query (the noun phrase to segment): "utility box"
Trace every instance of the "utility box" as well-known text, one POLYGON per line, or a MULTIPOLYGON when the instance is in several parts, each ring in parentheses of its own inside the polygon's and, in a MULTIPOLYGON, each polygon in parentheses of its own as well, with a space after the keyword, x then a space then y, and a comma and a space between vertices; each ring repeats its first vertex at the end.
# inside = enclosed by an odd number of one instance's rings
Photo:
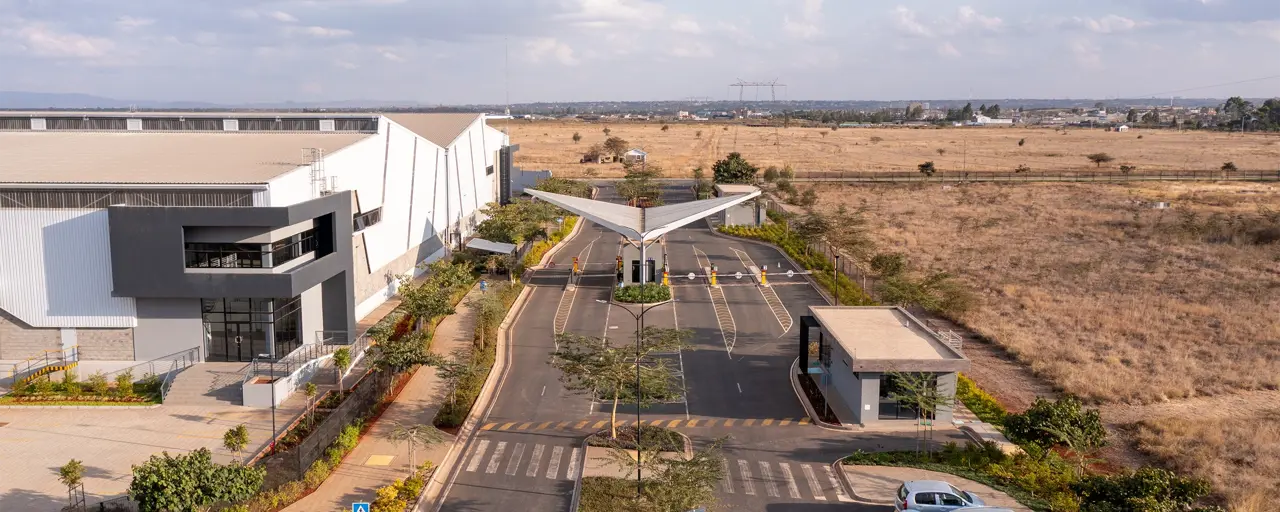
POLYGON ((646 250, 647 263, 642 267, 640 259, 640 250, 633 245, 624 243, 621 251, 622 271, 623 277, 622 282, 627 286, 639 284, 642 271, 645 283, 661 282, 663 270, 665 266, 665 246, 659 243, 650 243, 646 250))
MULTIPOLYGON (((717 215, 723 225, 736 225, 759 226, 764 224, 767 217, 764 199, 757 201, 748 201, 726 209, 717 215)), ((720 197, 748 194, 758 190, 756 186, 740 184, 715 184, 715 196, 720 197)))

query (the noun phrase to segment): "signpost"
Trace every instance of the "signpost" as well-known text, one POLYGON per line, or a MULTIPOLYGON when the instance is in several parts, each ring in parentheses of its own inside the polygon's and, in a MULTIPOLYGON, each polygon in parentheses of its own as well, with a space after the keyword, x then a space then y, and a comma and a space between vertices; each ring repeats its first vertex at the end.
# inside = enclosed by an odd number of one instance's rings
POLYGON ((356 502, 352 503, 351 510, 353 512, 370 512, 371 508, 370 503, 364 502, 356 502))

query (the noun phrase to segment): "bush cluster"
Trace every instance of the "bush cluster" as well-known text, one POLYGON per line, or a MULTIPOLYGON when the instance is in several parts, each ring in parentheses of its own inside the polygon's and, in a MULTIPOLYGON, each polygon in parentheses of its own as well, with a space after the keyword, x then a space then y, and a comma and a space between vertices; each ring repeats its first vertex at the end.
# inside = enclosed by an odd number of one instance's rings
POLYGON ((625 303, 644 304, 649 304, 667 301, 671 299, 671 291, 670 287, 657 283, 645 283, 641 285, 628 286, 620 288, 615 288, 613 296, 614 300, 625 303))
POLYGON ((426 482, 435 470, 434 463, 427 461, 415 471, 413 475, 403 480, 397 479, 392 484, 379 488, 375 493, 376 498, 371 505, 372 512, 404 512, 410 505, 414 505, 425 487, 426 482))
POLYGON ((523 258, 523 262, 526 267, 536 266, 548 251, 571 233, 578 220, 577 216, 566 216, 560 228, 550 233, 547 240, 536 241, 523 258))
POLYGON ((960 401, 982 421, 994 425, 1002 425, 1007 413, 1002 405, 992 396, 978 387, 970 378, 962 374, 958 376, 956 398, 960 401))
POLYGON ((161 383, 158 377, 149 373, 136 383, 132 370, 123 371, 114 378, 114 386, 104 373, 96 372, 83 382, 79 381, 76 373, 72 370, 65 370, 61 381, 54 381, 51 375, 43 376, 13 390, 11 401, 18 404, 27 403, 45 404, 70 402, 83 403, 136 403, 159 402, 161 383))

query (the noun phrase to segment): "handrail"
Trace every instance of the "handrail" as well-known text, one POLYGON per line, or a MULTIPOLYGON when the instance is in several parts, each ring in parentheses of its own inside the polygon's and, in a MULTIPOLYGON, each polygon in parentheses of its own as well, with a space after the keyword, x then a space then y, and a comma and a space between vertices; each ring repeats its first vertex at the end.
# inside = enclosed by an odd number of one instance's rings
POLYGON ((15 384, 20 380, 25 377, 24 373, 31 373, 35 370, 48 366, 62 363, 78 361, 78 344, 58 349, 46 349, 35 355, 13 364, 10 369, 10 376, 13 380, 15 384), (51 359, 49 355, 55 353, 58 355, 51 359), (40 363, 37 368, 37 362, 40 363))
MULTIPOLYGON (((180 351, 162 356, 121 369, 115 370, 103 375, 110 380, 114 380, 115 376, 131 371, 147 367, 150 371, 139 374, 135 372, 135 376, 140 378, 148 374, 153 375, 159 375, 155 370, 155 363, 162 361, 190 361, 182 366, 182 370, 198 361, 199 355, 200 347, 192 347, 180 351)), ((170 370, 175 366, 171 363, 170 370)))

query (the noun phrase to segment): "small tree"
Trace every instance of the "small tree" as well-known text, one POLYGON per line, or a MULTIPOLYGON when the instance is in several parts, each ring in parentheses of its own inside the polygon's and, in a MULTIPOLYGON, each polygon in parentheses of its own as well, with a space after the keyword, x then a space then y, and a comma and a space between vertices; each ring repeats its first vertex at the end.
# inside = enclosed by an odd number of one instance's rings
POLYGON ((350 367, 352 363, 351 352, 348 347, 342 347, 335 351, 333 355, 333 361, 336 372, 335 378, 338 384, 338 388, 340 392, 343 390, 342 382, 342 378, 350 367))
POLYGON ((569 390, 584 393, 602 393, 604 399, 612 401, 610 421, 610 437, 616 439, 617 408, 624 394, 628 393, 644 407, 652 404, 658 398, 669 394, 674 378, 674 369, 663 359, 653 359, 651 354, 679 350, 692 338, 692 331, 649 327, 645 329, 637 342, 639 346, 616 346, 611 338, 600 338, 564 333, 557 337, 558 349, 551 354, 551 365, 561 372, 561 380, 569 390), (639 388, 636 387, 637 366, 640 374, 639 388))
POLYGON ((603 147, 599 144, 592 144, 584 153, 582 159, 583 162, 589 162, 594 163, 599 162, 604 152, 603 147))
POLYGON ((763 181, 766 183, 773 183, 780 177, 780 173, 779 169, 775 166, 768 166, 765 170, 762 176, 763 181))
POLYGON ((1225 163, 1220 167, 1221 171, 1226 172, 1234 172, 1238 170, 1237 165, 1230 161, 1225 163))
POLYGON ((1121 165, 1119 168, 1122 173, 1127 175, 1131 173, 1136 170, 1136 166, 1128 165, 1121 165))
POLYGON ((575 144, 579 143, 581 141, 582 137, 579 132, 574 132, 572 136, 572 139, 575 144))
POLYGON ((73 458, 68 462, 59 468, 59 480, 68 490, 68 495, 71 505, 76 505, 78 501, 82 501, 83 497, 82 485, 85 468, 81 462, 73 458), (75 500, 75 494, 78 489, 80 490, 81 500, 75 500))
POLYGON ((130 397, 134 395, 133 382, 133 374, 131 369, 118 374, 115 379, 116 387, 116 393, 123 397, 130 397))
POLYGON ((416 449, 444 441, 445 434, 430 424, 413 424, 409 425, 397 423, 387 437, 392 441, 393 445, 397 446, 401 443, 407 444, 410 458, 409 473, 411 476, 416 469, 416 449))
POLYGON ((1079 398, 1067 395, 1053 401, 1037 398, 1030 408, 1023 413, 1007 415, 1004 421, 1006 432, 1010 439, 1017 442, 1034 444, 1045 448, 1061 444, 1066 437, 1082 447, 1104 447, 1107 443, 1107 432, 1101 420, 1097 409, 1085 409, 1079 398))
POLYGON ((1026 139, 1025 138, 1021 138, 1018 142, 1018 146, 1021 147, 1025 145, 1026 141, 1026 139))
POLYGON ((891 380, 892 384, 889 391, 890 398, 915 410, 917 414, 917 453, 919 453, 922 444, 925 451, 931 452, 932 448, 930 442, 932 438, 933 424, 939 409, 952 407, 955 402, 954 394, 943 394, 938 391, 936 374, 928 373, 906 373, 891 371, 886 374, 891 380))
POLYGON ((265 469, 240 465, 224 466, 212 463, 211 452, 206 448, 201 448, 187 454, 171 456, 166 452, 159 456, 152 455, 148 461, 132 468, 133 477, 128 490, 130 498, 136 503, 140 512, 153 512, 198 510, 218 502, 238 502, 249 498, 261 488, 265 475, 265 469))
POLYGON ((390 339, 381 341, 370 349, 373 364, 379 369, 391 375, 396 375, 418 365, 438 366, 444 362, 441 357, 426 350, 429 337, 427 333, 419 331, 410 333, 395 340, 390 339))
POLYGON ((611 133, 612 131, 608 126, 604 127, 602 131, 606 136, 607 138, 611 133))
POLYGON ((620 159, 628 150, 629 142, 619 137, 608 137, 604 143, 603 148, 606 153, 611 155, 615 160, 620 159))
POLYGON ((661 128, 662 133, 663 132, 665 132, 669 131, 669 127, 667 124, 663 124, 661 128))
POLYGON ((1028 166, 1024 164, 1020 164, 1016 169, 1015 167, 1015 173, 1021 173, 1030 172, 1031 170, 1032 169, 1028 166))
POLYGON ((832 222, 828 217, 817 212, 810 211, 792 223, 792 232, 805 243, 805 253, 807 257, 810 253, 810 246, 823 240, 826 235, 832 230, 832 222))
POLYGON ((713 167, 713 174, 715 183, 739 183, 750 184, 755 183, 757 174, 759 169, 743 158, 739 152, 731 152, 726 158, 716 162, 713 167))
POLYGON ((453 314, 456 312, 451 300, 452 287, 443 287, 431 280, 414 281, 411 273, 400 277, 400 283, 399 292, 402 298, 401 304, 407 313, 415 317, 417 324, 417 329, 421 330, 431 318, 453 314))
POLYGON ((934 162, 930 161, 926 161, 918 166, 919 172, 931 177, 936 172, 936 168, 934 162))
POLYGON ((944 148, 940 148, 936 149, 936 151, 939 156, 942 156, 946 154, 947 150, 944 148))
POLYGON ((1111 162, 1116 159, 1110 155, 1106 153, 1094 153, 1092 154, 1086 155, 1086 158, 1095 164, 1099 169, 1102 164, 1111 162))
POLYGON ((304 388, 304 392, 308 402, 308 420, 309 424, 314 425, 314 417, 315 411, 314 404, 315 398, 318 392, 318 389, 314 382, 308 382, 304 388))
POLYGON ((243 450, 246 448, 249 441, 249 433, 246 424, 243 423, 229 429, 224 433, 223 440, 223 447, 232 453, 234 462, 240 462, 243 450))

